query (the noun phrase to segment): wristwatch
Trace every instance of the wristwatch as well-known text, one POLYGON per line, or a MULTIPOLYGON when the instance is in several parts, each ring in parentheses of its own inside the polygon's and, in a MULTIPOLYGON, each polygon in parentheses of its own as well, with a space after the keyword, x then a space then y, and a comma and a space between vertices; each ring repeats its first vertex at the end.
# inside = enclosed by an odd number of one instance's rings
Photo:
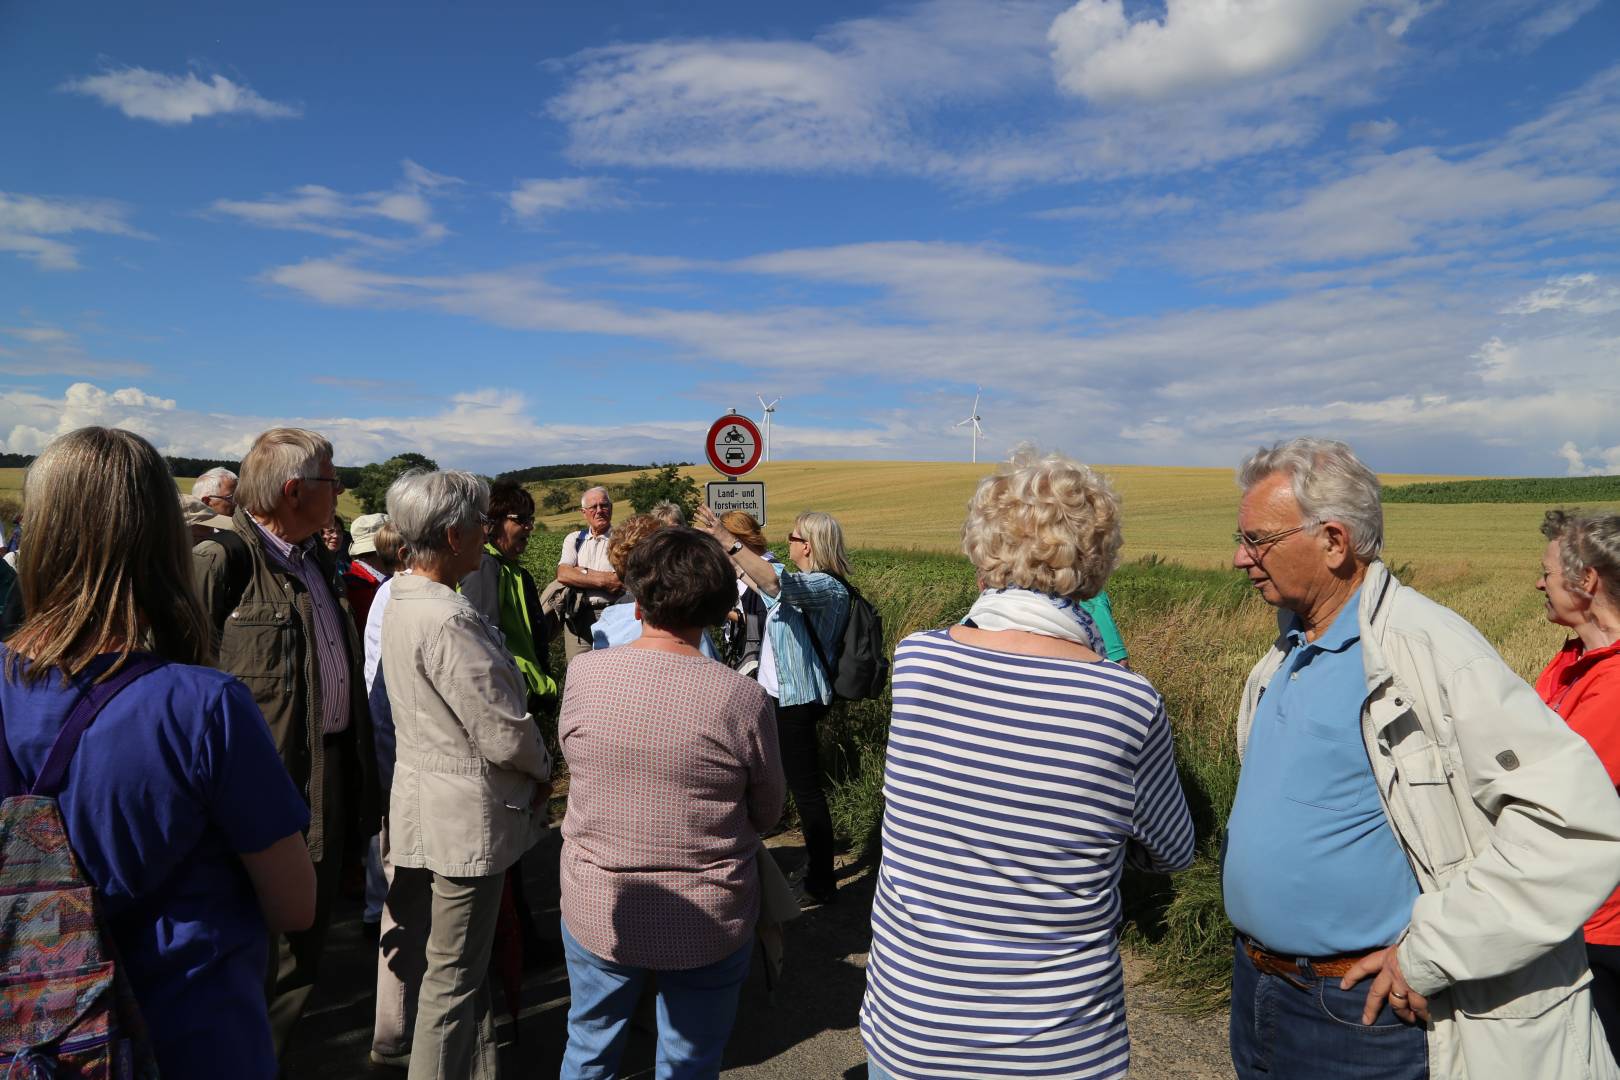
POLYGON ((733 544, 728 548, 727 553, 729 555, 734 555, 743 548, 744 544, 741 540, 735 540, 733 544))

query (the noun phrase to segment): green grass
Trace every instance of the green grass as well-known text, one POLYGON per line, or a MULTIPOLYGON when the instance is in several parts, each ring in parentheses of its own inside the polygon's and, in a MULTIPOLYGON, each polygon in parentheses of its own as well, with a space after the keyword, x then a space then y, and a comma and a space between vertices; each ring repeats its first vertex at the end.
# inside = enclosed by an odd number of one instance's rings
POLYGON ((1410 483, 1384 487, 1383 494, 1384 503, 1457 504, 1543 503, 1547 504, 1620 503, 1620 476, 1596 476, 1590 477, 1483 479, 1410 483))

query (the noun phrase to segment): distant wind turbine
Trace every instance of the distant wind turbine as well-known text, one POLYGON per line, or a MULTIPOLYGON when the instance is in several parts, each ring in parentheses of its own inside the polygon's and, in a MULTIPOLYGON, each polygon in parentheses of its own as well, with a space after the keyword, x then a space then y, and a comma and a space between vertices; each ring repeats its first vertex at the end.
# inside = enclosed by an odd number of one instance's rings
POLYGON ((977 441, 983 433, 980 423, 981 417, 978 411, 980 396, 982 388, 976 388, 976 393, 972 410, 970 416, 957 423, 956 427, 972 424, 972 462, 976 464, 977 458, 977 441))
POLYGON ((777 397, 767 404, 761 395, 756 395, 764 411, 764 439, 763 462, 770 462, 770 437, 772 418, 777 404, 781 399, 777 397))

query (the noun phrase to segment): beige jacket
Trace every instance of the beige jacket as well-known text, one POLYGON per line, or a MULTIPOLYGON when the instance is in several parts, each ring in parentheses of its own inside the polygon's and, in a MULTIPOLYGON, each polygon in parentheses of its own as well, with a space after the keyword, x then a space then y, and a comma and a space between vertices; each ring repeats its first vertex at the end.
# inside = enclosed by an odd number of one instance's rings
POLYGON ((550 780, 551 762, 533 719, 525 711, 525 687, 496 630, 458 593, 419 574, 396 577, 382 629, 380 661, 396 730, 396 763, 390 801, 389 834, 392 861, 397 865, 429 869, 449 877, 485 876, 505 872, 546 829, 545 805, 531 806, 538 784, 550 780))
MULTIPOLYGON (((1513 1080, 1620 1077, 1592 1006, 1581 925, 1620 881, 1620 799, 1595 755, 1462 617, 1401 584, 1380 561, 1371 564, 1361 588, 1359 619, 1368 696, 1362 706, 1362 732, 1384 810, 1414 869, 1421 892, 1397 951, 1402 972, 1415 990, 1430 998, 1429 1067, 1432 1080, 1513 1080)), ((1248 677, 1237 728, 1240 757, 1246 748, 1256 703, 1285 655, 1282 637, 1248 677)))

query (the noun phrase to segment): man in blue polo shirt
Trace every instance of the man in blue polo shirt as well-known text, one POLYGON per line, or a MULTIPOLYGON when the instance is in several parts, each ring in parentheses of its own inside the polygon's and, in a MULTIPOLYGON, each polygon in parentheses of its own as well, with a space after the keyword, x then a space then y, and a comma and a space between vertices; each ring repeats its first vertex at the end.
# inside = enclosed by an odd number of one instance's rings
POLYGON ((1400 584, 1379 559, 1383 526, 1378 480, 1343 443, 1299 438, 1256 453, 1244 465, 1234 565, 1279 613, 1280 636, 1249 677, 1239 718, 1240 781, 1229 822, 1223 876, 1226 910, 1236 930, 1231 1019, 1232 1058, 1240 1080, 1397 1080, 1620 1076, 1591 1006, 1580 926, 1620 876, 1620 803, 1600 763, 1463 619, 1400 584))

